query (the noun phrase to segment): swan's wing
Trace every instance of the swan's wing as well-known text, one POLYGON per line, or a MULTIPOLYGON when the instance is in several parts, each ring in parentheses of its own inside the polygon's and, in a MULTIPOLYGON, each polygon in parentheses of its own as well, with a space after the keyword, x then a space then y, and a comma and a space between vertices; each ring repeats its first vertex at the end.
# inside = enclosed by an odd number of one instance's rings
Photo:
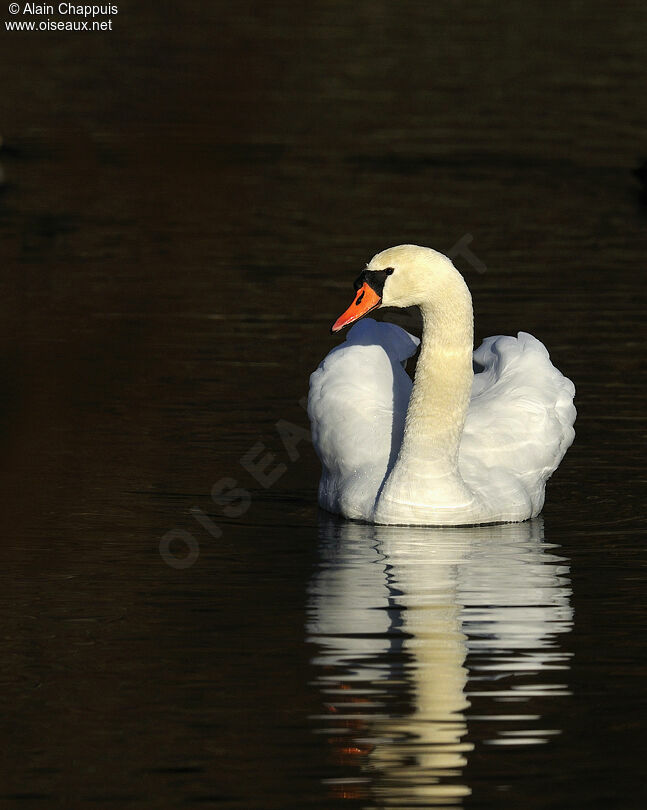
POLYGON ((394 324, 377 322, 371 319, 362 319, 349 331, 345 341, 330 352, 311 376, 308 406, 314 445, 322 464, 322 475, 319 488, 319 502, 323 509, 352 518, 369 519, 372 515, 376 497, 389 465, 399 450, 412 382, 403 367, 405 360, 415 353, 419 340, 394 324))
POLYGON ((474 361, 482 370, 475 374, 471 400, 459 453, 460 471, 467 483, 487 498, 489 492, 497 496, 518 486, 524 491, 532 506, 532 514, 537 515, 543 506, 545 482, 557 467, 574 438, 574 424, 576 412, 573 401, 575 390, 572 382, 561 374, 552 364, 545 346, 530 334, 520 332, 517 337, 499 336, 487 338, 474 353, 474 361))

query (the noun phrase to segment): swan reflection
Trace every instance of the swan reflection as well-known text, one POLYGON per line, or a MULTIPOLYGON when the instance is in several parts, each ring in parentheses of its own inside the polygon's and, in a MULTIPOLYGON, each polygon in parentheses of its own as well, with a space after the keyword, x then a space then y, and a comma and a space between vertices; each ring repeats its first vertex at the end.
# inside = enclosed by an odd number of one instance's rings
POLYGON ((546 741, 560 729, 547 727, 535 707, 535 697, 551 698, 568 693, 565 675, 569 654, 560 649, 560 635, 570 630, 572 623, 568 567, 544 537, 541 518, 526 523, 450 529, 377 526, 343 522, 326 516, 320 526, 320 562, 309 589, 308 638, 317 645, 316 678, 325 710, 314 718, 315 727, 330 741, 340 775, 328 781, 335 795, 372 801, 371 806, 457 806, 470 791, 462 774, 474 744, 534 744, 546 741), (481 737, 474 729, 487 729, 481 737))

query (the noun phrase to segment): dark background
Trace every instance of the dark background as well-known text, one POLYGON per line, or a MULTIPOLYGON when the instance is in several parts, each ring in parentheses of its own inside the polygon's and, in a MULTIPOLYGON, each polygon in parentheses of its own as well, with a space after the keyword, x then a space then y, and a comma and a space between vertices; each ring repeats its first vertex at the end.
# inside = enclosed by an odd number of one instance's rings
POLYGON ((545 342, 556 365, 577 384, 577 440, 547 490, 546 534, 570 560, 576 622, 570 637, 572 697, 563 710, 561 737, 539 751, 476 752, 469 764, 473 807, 643 807, 644 803, 640 723, 644 713, 644 359, 644 284, 647 210, 637 170, 647 158, 647 7, 644 3, 574 2, 211 2, 173 3, 119 2, 111 33, 5 32, 6 8, 0 9, 1 259, 0 350, 2 529, 2 806, 201 806, 271 808, 338 806, 319 784, 331 771, 324 740, 312 734, 306 717, 321 708, 304 639, 305 590, 317 556, 316 457, 304 441, 298 460, 289 460, 274 427, 280 418, 307 427, 299 399, 307 392, 308 376, 334 344, 328 326, 350 301, 352 280, 375 251, 412 241, 447 252, 465 233, 487 272, 479 274, 458 257, 474 296, 477 338, 524 329, 545 342), (159 539, 172 528, 190 532, 201 547, 198 562, 183 570, 163 564, 159 539), (288 470, 266 489, 243 469, 239 459, 260 440, 288 470), (251 507, 241 518, 228 517, 209 497, 211 486, 226 476, 251 492, 251 507), (198 507, 223 533, 213 537, 194 518, 198 507), (497 779, 515 782, 512 793, 496 793, 497 779))

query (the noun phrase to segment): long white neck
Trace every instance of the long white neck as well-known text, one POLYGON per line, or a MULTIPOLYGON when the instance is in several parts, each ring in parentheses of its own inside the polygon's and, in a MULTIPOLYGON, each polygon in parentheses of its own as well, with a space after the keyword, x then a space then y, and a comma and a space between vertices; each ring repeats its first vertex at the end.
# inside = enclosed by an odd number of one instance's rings
POLYGON ((415 510, 429 504, 430 498, 444 504, 464 507, 472 498, 458 472, 458 451, 469 404, 472 384, 473 316, 470 292, 459 273, 451 268, 440 289, 420 305, 423 319, 422 343, 406 419, 403 442, 396 462, 385 484, 378 503, 391 510, 398 504, 415 510))
POLYGON ((472 358, 473 344, 473 318, 470 292, 457 272, 441 302, 422 303, 423 332, 420 353, 406 419, 405 430, 400 456, 405 456, 409 464, 418 462, 456 467, 460 442, 469 403, 473 376, 472 358))

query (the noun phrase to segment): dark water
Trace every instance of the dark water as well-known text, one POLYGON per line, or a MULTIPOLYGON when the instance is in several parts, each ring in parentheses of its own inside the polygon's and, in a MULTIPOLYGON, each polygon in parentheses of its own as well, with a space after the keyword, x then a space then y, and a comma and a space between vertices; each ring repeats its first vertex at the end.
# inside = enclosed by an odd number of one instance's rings
MULTIPOLYGON (((2 807, 216 807, 266 810, 309 807, 636 808, 645 807, 644 298, 647 211, 636 170, 646 158, 647 7, 637 3, 387 3, 352 3, 121 3, 110 34, 2 33, 0 248, 2 275, 0 339, 3 520, 0 569, 2 664, 2 807), (524 525, 453 531, 383 529, 338 521, 316 510, 317 460, 303 435, 308 375, 335 343, 327 329, 350 301, 352 278, 376 250, 409 240, 448 251, 468 233, 476 260, 455 258, 474 292, 477 338, 524 329, 539 337, 578 389, 577 441, 550 483, 543 518, 524 525), (192 554, 189 568, 167 565, 158 549, 165 535, 172 555, 192 554)), ((406 312, 386 317, 415 325, 406 312)))

